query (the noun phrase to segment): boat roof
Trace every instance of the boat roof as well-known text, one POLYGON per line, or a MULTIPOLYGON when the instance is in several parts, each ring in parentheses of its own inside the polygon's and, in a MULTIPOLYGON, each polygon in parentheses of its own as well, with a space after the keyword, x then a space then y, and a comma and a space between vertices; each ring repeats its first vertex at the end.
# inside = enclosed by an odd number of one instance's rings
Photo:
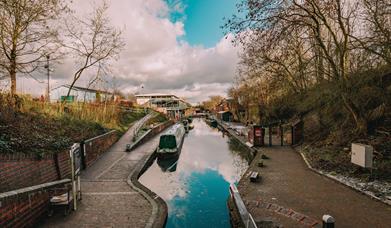
POLYGON ((177 129, 182 127, 183 129, 183 125, 179 123, 176 124, 171 127, 164 133, 162 134, 165 135, 172 135, 176 133, 177 129))

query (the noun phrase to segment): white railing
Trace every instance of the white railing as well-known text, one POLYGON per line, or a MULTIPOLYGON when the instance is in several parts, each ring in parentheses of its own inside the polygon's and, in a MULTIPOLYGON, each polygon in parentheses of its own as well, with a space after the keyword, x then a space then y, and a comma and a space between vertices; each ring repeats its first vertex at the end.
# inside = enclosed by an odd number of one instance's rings
POLYGON ((230 194, 237 209, 240 215, 240 217, 242 221, 246 228, 257 228, 257 226, 252 216, 248 211, 243 201, 237 188, 234 184, 231 184, 230 187, 230 194))

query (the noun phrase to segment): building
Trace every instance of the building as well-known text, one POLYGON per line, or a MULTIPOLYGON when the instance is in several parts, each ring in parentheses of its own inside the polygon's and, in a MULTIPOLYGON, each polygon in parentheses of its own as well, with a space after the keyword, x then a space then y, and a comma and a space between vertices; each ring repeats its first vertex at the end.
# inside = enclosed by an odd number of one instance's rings
POLYGON ((219 111, 217 114, 218 119, 219 119, 226 122, 232 122, 233 120, 233 114, 229 111, 219 111))
POLYGON ((55 102, 67 100, 69 102, 94 102, 113 101, 115 98, 114 94, 110 92, 81 87, 77 86, 73 86, 71 90, 70 95, 67 97, 68 92, 70 87, 69 85, 61 85, 61 86, 54 88, 50 91, 50 96, 51 102, 55 102))
POLYGON ((189 103, 178 97, 174 95, 170 94, 139 94, 141 95, 136 95, 136 102, 139 106, 140 105, 154 109, 167 115, 171 118, 174 119, 178 119, 182 118, 185 114, 186 110, 190 108, 191 106, 189 103))
POLYGON ((232 110, 233 103, 234 99, 230 98, 225 98, 223 99, 222 99, 220 103, 215 107, 215 111, 217 112, 228 111, 232 110))

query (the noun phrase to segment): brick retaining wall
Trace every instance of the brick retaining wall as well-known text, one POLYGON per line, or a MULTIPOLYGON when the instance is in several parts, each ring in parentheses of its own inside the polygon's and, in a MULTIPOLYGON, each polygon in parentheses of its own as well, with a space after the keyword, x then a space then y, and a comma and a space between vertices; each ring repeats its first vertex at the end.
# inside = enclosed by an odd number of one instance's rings
POLYGON ((69 179, 62 179, 64 180, 57 181, 20 189, 4 193, 0 193, 0 227, 31 227, 36 223, 37 219, 45 215, 48 209, 49 205, 49 190, 55 187, 62 187, 66 184, 69 184, 71 180, 69 179))
POLYGON ((171 120, 165 122, 160 124, 152 129, 151 130, 143 139, 142 138, 138 144, 140 145, 144 143, 152 138, 170 126, 173 125, 174 122, 171 120))
POLYGON ((102 135, 85 141, 84 143, 84 147, 85 159, 86 167, 89 167, 105 152, 119 139, 119 135, 116 131, 112 131, 102 135))
POLYGON ((68 153, 68 151, 64 151, 57 154, 44 155, 43 157, 39 158, 35 155, 15 154, 0 154, 0 193, 31 186, 53 181, 63 178, 69 178, 70 174, 70 163, 68 153))
POLYGON ((34 193, 21 195, 16 198, 8 200, 2 203, 0 210, 0 227, 29 227, 33 226, 37 219, 43 215, 47 211, 49 204, 49 195, 47 191, 41 191, 34 193))
MULTIPOLYGON (((17 153, 15 154, 0 154, 0 193, 6 192, 54 181, 66 178, 70 178, 71 172, 69 150, 54 154, 50 154, 39 157, 36 155, 29 155, 17 153)), ((24 193, 0 201, 0 227, 30 227, 34 225, 40 217, 44 215, 48 208, 49 196, 47 189, 33 192, 24 193)), ((116 142, 119 137, 116 131, 113 131, 86 141, 85 146, 85 152, 86 156, 85 160, 87 167, 91 166, 94 162, 116 142)))

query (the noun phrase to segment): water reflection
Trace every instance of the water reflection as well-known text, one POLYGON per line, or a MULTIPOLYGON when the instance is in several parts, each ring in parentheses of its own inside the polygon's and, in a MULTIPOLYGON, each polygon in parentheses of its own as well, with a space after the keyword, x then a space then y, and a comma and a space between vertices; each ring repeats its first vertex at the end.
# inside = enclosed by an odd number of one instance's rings
POLYGON ((157 163, 163 172, 175 172, 176 170, 177 165, 179 157, 179 153, 178 156, 176 156, 169 158, 157 158, 157 163))
POLYGON ((239 143, 228 137, 223 137, 221 132, 208 126, 202 119, 196 119, 193 121, 194 129, 186 136, 180 157, 177 161, 166 161, 160 160, 155 162, 140 179, 140 182, 152 190, 160 196, 167 202, 169 209, 169 215, 166 227, 230 227, 228 211, 226 207, 226 200, 229 194, 228 190, 229 184, 237 182, 248 167, 247 153, 244 147, 237 146, 239 143))

